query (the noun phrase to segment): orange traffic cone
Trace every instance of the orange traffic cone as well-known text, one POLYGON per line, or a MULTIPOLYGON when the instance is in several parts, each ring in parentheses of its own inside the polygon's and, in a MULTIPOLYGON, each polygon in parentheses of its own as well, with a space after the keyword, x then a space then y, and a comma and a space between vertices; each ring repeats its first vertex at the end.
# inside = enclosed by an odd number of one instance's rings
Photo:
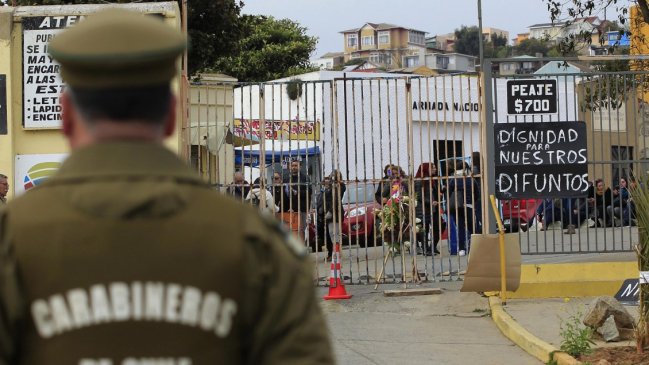
POLYGON ((347 294, 342 278, 340 258, 340 244, 336 242, 334 252, 332 256, 331 267, 331 272, 329 290, 329 294, 323 297, 325 300, 348 299, 353 295, 347 294))

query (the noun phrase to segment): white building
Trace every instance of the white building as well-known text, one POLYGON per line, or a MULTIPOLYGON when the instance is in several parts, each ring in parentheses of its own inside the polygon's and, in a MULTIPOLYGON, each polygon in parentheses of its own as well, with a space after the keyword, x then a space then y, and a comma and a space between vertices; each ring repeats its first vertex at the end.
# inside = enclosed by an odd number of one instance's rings
POLYGON ((312 66, 316 67, 321 70, 330 70, 337 66, 344 64, 344 52, 330 52, 325 54, 319 58, 311 60, 312 66))
MULTIPOLYGON (((296 76, 304 82, 301 95, 293 100, 288 97, 287 88, 293 78, 277 80, 263 85, 263 94, 259 85, 243 86, 235 89, 234 119, 246 121, 251 127, 242 133, 249 133, 263 116, 266 135, 272 142, 265 142, 266 156, 281 154, 290 157, 295 155, 291 150, 309 150, 304 159, 313 159, 313 149, 317 146, 318 160, 324 174, 328 174, 334 169, 340 170, 346 179, 381 179, 383 167, 388 164, 399 164, 411 175, 422 162, 430 162, 454 156, 467 156, 481 148, 478 77, 466 75, 447 75, 428 78, 412 77, 407 75, 355 72, 349 73, 321 71, 296 76), (407 166, 412 166, 413 171, 407 171, 407 166)), ((575 120, 574 109, 561 104, 575 100, 559 94, 559 112, 572 115, 531 117, 509 117, 506 113, 505 80, 497 80, 497 122, 512 121, 530 121, 575 120)), ((249 154, 259 154, 259 145, 245 147, 249 154)), ((574 92, 574 88, 559 86, 559 93, 574 92)), ((252 134, 261 135, 258 130, 252 134)))
POLYGON ((405 67, 410 67, 425 66, 439 73, 476 72, 475 66, 477 57, 458 53, 431 53, 423 54, 423 53, 419 55, 404 56, 403 63, 405 67))

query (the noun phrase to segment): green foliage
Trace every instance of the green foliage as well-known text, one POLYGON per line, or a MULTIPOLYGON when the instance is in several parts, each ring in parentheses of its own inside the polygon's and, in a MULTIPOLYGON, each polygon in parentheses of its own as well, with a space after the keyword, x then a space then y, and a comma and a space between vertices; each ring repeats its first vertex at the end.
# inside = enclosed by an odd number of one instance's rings
MULTIPOLYGON (((241 33, 239 15, 244 2, 235 0, 193 0, 187 2, 188 35, 191 41, 188 56, 188 73, 192 75, 214 63, 218 59, 231 53, 240 39, 241 33)), ((78 4, 108 4, 103 0, 15 0, 15 5, 55 5, 78 4)), ((111 0, 110 3, 132 3, 132 0, 111 0)), ((160 2, 165 0, 146 0, 150 2, 160 2)), ((178 0, 178 5, 181 9, 182 2, 178 0)))
POLYGON ((302 27, 297 23, 287 19, 279 20, 271 17, 252 15, 243 15, 241 27, 243 34, 238 46, 232 54, 218 59, 210 68, 216 71, 228 74, 242 81, 266 81, 293 75, 314 70, 309 63, 309 57, 316 47, 317 38, 306 35, 306 28, 302 27))
MULTIPOLYGON (((455 30, 455 35, 456 39, 455 44, 455 52, 479 57, 480 50, 479 46, 479 28, 475 26, 468 27, 462 26, 461 28, 455 30)), ((503 58, 508 56, 510 47, 507 44, 508 40, 503 36, 492 34, 491 38, 483 43, 483 54, 485 58, 503 58)))
MULTIPOLYGON (((413 198, 406 196, 400 198, 392 198, 379 210, 375 212, 376 216, 381 222, 379 228, 380 234, 385 234, 389 232, 389 236, 386 236, 386 242, 393 250, 399 251, 399 246, 401 241, 408 241, 409 237, 406 236, 413 226, 409 217, 409 204, 417 204, 416 193, 413 198), (397 242, 388 242, 394 240, 397 242)), ((414 227, 416 233, 421 231, 422 227, 420 221, 416 221, 414 227)))
POLYGON ((530 38, 522 41, 516 46, 512 49, 516 55, 525 55, 534 56, 538 53, 540 53, 544 56, 548 54, 550 47, 549 42, 541 39, 530 38))
POLYGON ((474 26, 469 27, 465 26, 460 27, 462 28, 455 30, 455 51, 459 53, 464 54, 475 56, 479 56, 479 41, 480 33, 478 27, 474 26))
POLYGON ((593 331, 592 329, 582 324, 580 320, 580 313, 572 315, 566 320, 561 322, 560 327, 560 334, 563 339, 559 348, 573 357, 592 352, 592 347, 595 343, 592 339, 593 331))
POLYGON ((554 354, 555 353, 551 353, 550 355, 550 359, 544 364, 549 365, 558 365, 558 361, 553 358, 554 354))
POLYGON ((288 96, 290 100, 295 100, 299 98, 302 94, 302 84, 300 80, 292 80, 287 83, 286 87, 286 91, 288 96))
MULTIPOLYGON (((315 48, 317 39, 306 35, 306 29, 297 23, 287 19, 277 20, 271 17, 246 15, 239 15, 244 4, 239 0, 193 0, 187 2, 188 33, 190 40, 190 48, 188 56, 188 72, 190 76, 205 70, 224 73, 243 81, 263 81, 290 76, 314 70, 310 66, 309 57, 315 48)), ((15 0, 16 5, 51 5, 107 3, 103 0, 15 0)), ((133 0, 112 0, 111 3, 131 3, 133 0)), ((152 2, 159 2, 165 0, 146 0, 152 2)), ((183 0, 177 0, 180 8, 183 0)))
POLYGON ((344 66, 359 65, 365 62, 367 60, 363 58, 353 58, 344 63, 344 66))
POLYGON ((491 36, 490 43, 495 47, 501 47, 506 46, 508 42, 507 38, 501 35, 497 34, 492 34, 491 36))
MULTIPOLYGON (((597 29, 601 40, 604 31, 613 30, 618 30, 623 33, 630 34, 625 28, 630 18, 630 6, 637 5, 641 14, 640 22, 649 23, 649 6, 647 0, 571 0, 567 1, 547 0, 543 0, 547 5, 548 10, 552 22, 565 22, 564 27, 569 27, 580 19, 605 13, 607 10, 618 14, 618 23, 613 22, 605 29, 597 29)), ((559 50, 565 55, 576 50, 583 44, 590 45, 592 41, 591 32, 582 32, 571 34, 559 42, 559 50)))

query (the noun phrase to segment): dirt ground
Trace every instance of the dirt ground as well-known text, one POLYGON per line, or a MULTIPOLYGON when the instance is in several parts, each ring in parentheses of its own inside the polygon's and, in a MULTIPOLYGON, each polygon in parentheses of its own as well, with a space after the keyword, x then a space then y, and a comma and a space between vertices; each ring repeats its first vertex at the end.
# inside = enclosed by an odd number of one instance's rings
POLYGON ((638 354, 635 347, 626 346, 624 347, 614 347, 598 348, 588 355, 583 355, 579 357, 579 361, 586 363, 597 364, 601 359, 605 359, 612 365, 649 365, 649 352, 647 351, 642 354, 638 354))

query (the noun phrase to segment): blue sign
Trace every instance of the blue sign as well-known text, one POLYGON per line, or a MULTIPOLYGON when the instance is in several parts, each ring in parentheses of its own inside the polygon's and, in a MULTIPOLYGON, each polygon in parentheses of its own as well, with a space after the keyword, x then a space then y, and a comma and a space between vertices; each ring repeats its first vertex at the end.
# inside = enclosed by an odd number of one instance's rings
POLYGON ((625 33, 621 34, 617 31, 611 31, 607 33, 608 45, 612 47, 615 46, 630 46, 630 41, 629 36, 625 33))

